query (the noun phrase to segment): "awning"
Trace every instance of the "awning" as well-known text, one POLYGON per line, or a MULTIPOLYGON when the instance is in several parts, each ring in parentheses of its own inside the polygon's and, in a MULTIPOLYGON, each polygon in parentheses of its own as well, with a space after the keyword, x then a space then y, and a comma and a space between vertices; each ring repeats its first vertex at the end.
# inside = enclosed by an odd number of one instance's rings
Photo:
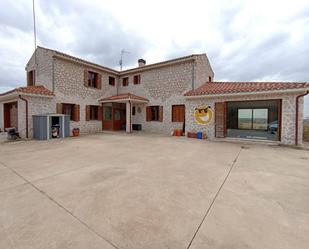
POLYGON ((100 99, 99 102, 102 103, 109 103, 113 102, 118 103, 122 103, 130 101, 134 103, 148 103, 149 101, 148 99, 129 93, 123 93, 125 94, 121 94, 108 97, 100 99))

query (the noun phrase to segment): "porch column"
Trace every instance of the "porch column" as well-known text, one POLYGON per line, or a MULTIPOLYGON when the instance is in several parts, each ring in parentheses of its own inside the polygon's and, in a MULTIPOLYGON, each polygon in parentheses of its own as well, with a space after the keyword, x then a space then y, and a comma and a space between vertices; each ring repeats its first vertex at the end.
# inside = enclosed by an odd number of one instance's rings
POLYGON ((126 102, 126 131, 127 133, 131 133, 132 129, 131 130, 132 123, 131 118, 133 117, 131 116, 132 110, 132 106, 130 101, 126 102))

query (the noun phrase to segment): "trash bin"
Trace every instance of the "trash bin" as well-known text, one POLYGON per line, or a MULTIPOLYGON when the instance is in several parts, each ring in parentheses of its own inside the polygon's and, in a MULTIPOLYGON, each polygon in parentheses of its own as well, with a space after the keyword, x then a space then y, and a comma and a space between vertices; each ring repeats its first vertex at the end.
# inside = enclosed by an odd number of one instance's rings
POLYGON ((197 138, 199 139, 203 139, 203 133, 201 132, 197 132, 197 138))

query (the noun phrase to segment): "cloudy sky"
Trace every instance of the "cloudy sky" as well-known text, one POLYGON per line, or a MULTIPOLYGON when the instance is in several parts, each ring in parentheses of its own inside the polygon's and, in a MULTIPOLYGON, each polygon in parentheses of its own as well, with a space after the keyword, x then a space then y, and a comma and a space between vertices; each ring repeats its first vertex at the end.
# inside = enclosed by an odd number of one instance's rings
MULTIPOLYGON (((282 1, 268 0, 253 1, 249 0, 222 0, 212 1, 202 0, 178 1, 158 0, 154 1, 132 0, 128 1, 106 0, 36 0, 38 45, 58 50, 114 68, 119 69, 120 50, 124 49, 130 53, 124 55, 124 64, 125 68, 136 66, 138 58, 143 58, 150 63, 194 53, 202 53, 206 52, 215 72, 215 80, 242 81, 309 81, 309 0, 282 1)), ((19 86, 25 85, 25 74, 24 67, 33 52, 32 0, 18 0, 12 1, 0 0, 0 92, 19 86)), ((309 98, 306 98, 306 114, 309 118, 309 98)))

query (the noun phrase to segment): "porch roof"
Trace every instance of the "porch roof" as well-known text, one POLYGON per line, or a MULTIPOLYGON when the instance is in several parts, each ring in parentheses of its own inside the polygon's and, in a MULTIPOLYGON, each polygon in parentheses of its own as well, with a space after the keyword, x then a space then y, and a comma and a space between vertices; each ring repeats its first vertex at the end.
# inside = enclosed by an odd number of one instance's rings
POLYGON ((29 86, 16 88, 12 90, 8 91, 4 93, 0 93, 0 100, 9 97, 15 97, 19 95, 34 96, 49 97, 53 97, 54 95, 55 94, 43 86, 41 85, 37 85, 35 86, 29 86))
POLYGON ((208 82, 200 87, 185 93, 185 96, 189 98, 191 97, 206 96, 204 97, 215 95, 219 96, 224 95, 245 94, 266 92, 289 92, 304 91, 309 90, 309 83, 303 82, 304 83, 292 82, 208 82))
POLYGON ((103 103, 112 102, 124 102, 129 101, 136 102, 147 103, 149 100, 145 98, 135 95, 131 93, 124 93, 122 94, 114 95, 112 96, 100 99, 99 102, 103 103))

